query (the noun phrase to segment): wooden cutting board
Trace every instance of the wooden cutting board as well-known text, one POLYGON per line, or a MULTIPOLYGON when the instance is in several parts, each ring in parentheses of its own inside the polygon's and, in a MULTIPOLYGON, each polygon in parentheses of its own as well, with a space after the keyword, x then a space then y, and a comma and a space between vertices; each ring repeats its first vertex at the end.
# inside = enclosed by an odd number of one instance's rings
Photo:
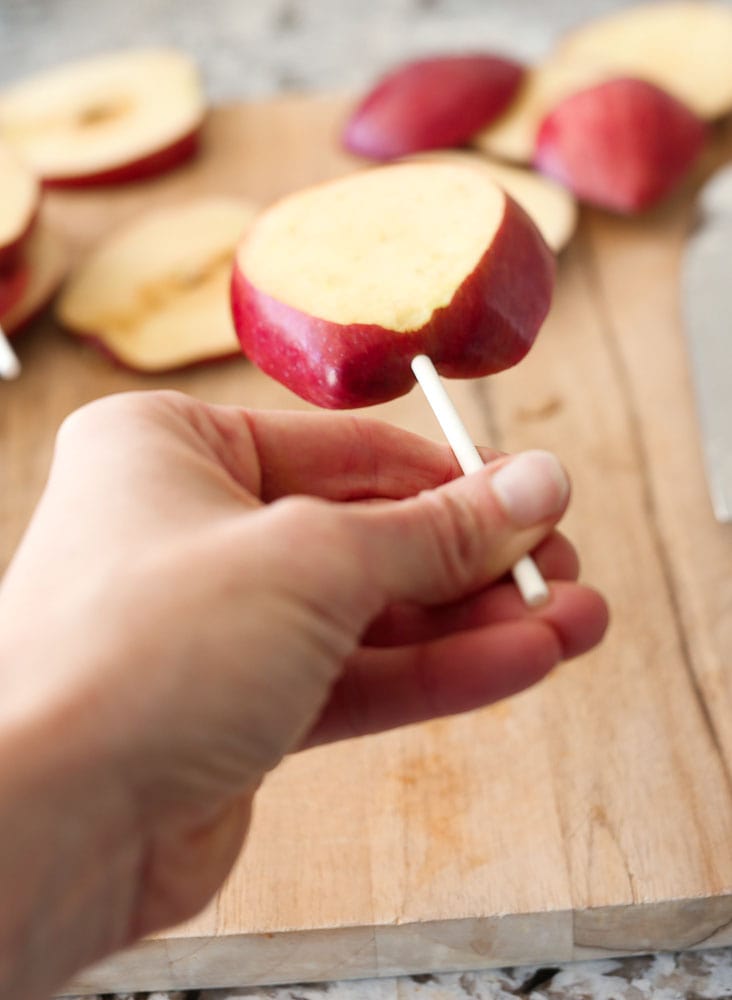
MULTIPOLYGON (((574 476, 574 497, 566 528, 582 555, 585 578, 605 591, 612 608, 612 626, 601 649, 563 667, 538 689, 481 712, 298 755, 271 776, 259 796, 249 844, 224 889, 201 917, 78 976, 70 990, 84 992, 278 983, 528 963, 732 943, 732 529, 715 524, 706 492, 679 317, 677 264, 692 205, 689 196, 637 222, 587 212, 576 240, 563 257, 552 315, 530 356, 514 370, 491 379, 453 385, 453 395, 477 440, 508 449, 539 447, 557 450, 574 476)), ((344 103, 336 98, 298 99, 219 109, 211 119, 201 160, 165 178, 125 189, 50 195, 44 215, 67 236, 74 256, 119 222, 147 208, 205 191, 245 194, 265 202, 295 187, 344 172, 355 165, 337 149, 336 134, 344 103)), ((56 426, 66 413, 87 400, 117 390, 174 386, 210 400, 264 407, 307 406, 242 360, 160 379, 124 373, 56 330, 50 320, 39 324, 19 345, 25 372, 19 382, 0 387, 1 566, 7 561, 42 486, 56 426)), ((375 411, 385 419, 436 438, 440 436, 424 401, 415 393, 375 411)), ((729 157, 732 143, 722 135, 716 155, 729 157)))

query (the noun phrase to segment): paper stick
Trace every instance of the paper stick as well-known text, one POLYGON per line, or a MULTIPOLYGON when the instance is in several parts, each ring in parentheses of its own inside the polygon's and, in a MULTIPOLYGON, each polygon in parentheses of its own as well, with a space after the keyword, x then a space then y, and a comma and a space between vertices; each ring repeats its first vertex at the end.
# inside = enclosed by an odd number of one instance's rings
MULTIPOLYGON (((431 359, 425 355, 417 355, 411 363, 412 370, 430 405, 446 438, 464 473, 469 474, 482 468, 484 463, 450 398, 431 359)), ((543 604, 549 597, 548 587, 532 557, 526 554, 512 568, 513 578, 526 604, 533 607, 543 604)))
POLYGON ((20 362, 1 326, 0 329, 0 378, 7 380, 11 380, 16 378, 20 375, 21 369, 20 362))

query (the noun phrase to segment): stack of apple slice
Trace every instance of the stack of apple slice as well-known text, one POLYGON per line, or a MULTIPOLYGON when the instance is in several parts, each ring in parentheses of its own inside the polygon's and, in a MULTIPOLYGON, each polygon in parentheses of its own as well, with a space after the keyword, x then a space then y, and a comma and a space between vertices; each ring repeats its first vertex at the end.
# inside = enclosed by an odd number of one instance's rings
MULTIPOLYGON (((345 128, 344 141, 349 148, 377 159, 384 150, 409 151, 407 138, 421 130, 430 134, 432 147, 445 147, 469 140, 487 156, 532 165, 586 202, 628 215, 652 207, 676 190, 691 171, 708 137, 707 122, 732 111, 732 7, 707 0, 668 0, 628 8, 582 26, 567 36, 545 62, 526 72, 504 110, 471 136, 464 132, 458 140, 431 123, 438 103, 433 97, 432 78, 434 71, 430 63, 412 63, 375 87, 359 106, 345 128), (363 117, 369 127, 369 144, 354 145, 350 136, 361 127, 363 117), (401 150, 392 133, 401 130, 404 139, 401 150), (395 87, 405 74, 410 87, 395 87), (381 148, 374 131, 380 129, 384 134, 381 148)), ((460 92, 461 78, 456 69, 452 83, 443 82, 444 91, 460 92)), ((442 60, 443 77, 452 63, 442 60)))
POLYGON ((102 55, 52 69, 0 91, 0 137, 49 185, 74 186, 131 181, 166 170, 190 157, 194 153, 207 107, 196 66, 184 53, 165 49, 150 49, 102 55))
POLYGON ((237 244, 255 216, 255 206, 243 200, 223 197, 206 197, 152 211, 113 234, 92 251, 71 276, 58 302, 56 316, 70 332, 84 338, 125 368, 147 373, 162 372, 238 355, 238 346, 229 308, 229 287, 231 263, 237 244))

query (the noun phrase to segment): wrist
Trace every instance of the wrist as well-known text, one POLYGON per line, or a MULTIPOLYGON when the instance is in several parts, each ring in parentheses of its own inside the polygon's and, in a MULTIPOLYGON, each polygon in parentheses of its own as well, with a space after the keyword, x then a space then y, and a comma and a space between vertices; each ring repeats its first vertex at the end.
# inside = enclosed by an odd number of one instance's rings
POLYGON ((0 997, 43 996, 61 987, 72 973, 129 942, 130 921, 139 884, 142 850, 134 812, 118 770, 104 749, 91 699, 54 697, 53 671, 48 685, 28 683, 29 675, 44 676, 35 657, 40 651, 33 640, 19 653, 4 642, 0 654, 0 880, 6 900, 13 899, 13 906, 0 911, 0 997))

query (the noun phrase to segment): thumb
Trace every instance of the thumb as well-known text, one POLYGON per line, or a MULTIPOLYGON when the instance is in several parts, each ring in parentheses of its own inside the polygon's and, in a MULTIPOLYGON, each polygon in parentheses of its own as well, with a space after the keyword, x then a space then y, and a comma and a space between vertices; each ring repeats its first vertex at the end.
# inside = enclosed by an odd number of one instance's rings
POLYGON ((532 550, 547 536, 566 509, 570 491, 568 476, 554 455, 545 451, 530 451, 500 458, 481 470, 405 501, 351 507, 356 535, 362 544, 361 563, 380 589, 382 600, 439 604, 454 601, 493 582, 507 572, 521 556, 532 550))

